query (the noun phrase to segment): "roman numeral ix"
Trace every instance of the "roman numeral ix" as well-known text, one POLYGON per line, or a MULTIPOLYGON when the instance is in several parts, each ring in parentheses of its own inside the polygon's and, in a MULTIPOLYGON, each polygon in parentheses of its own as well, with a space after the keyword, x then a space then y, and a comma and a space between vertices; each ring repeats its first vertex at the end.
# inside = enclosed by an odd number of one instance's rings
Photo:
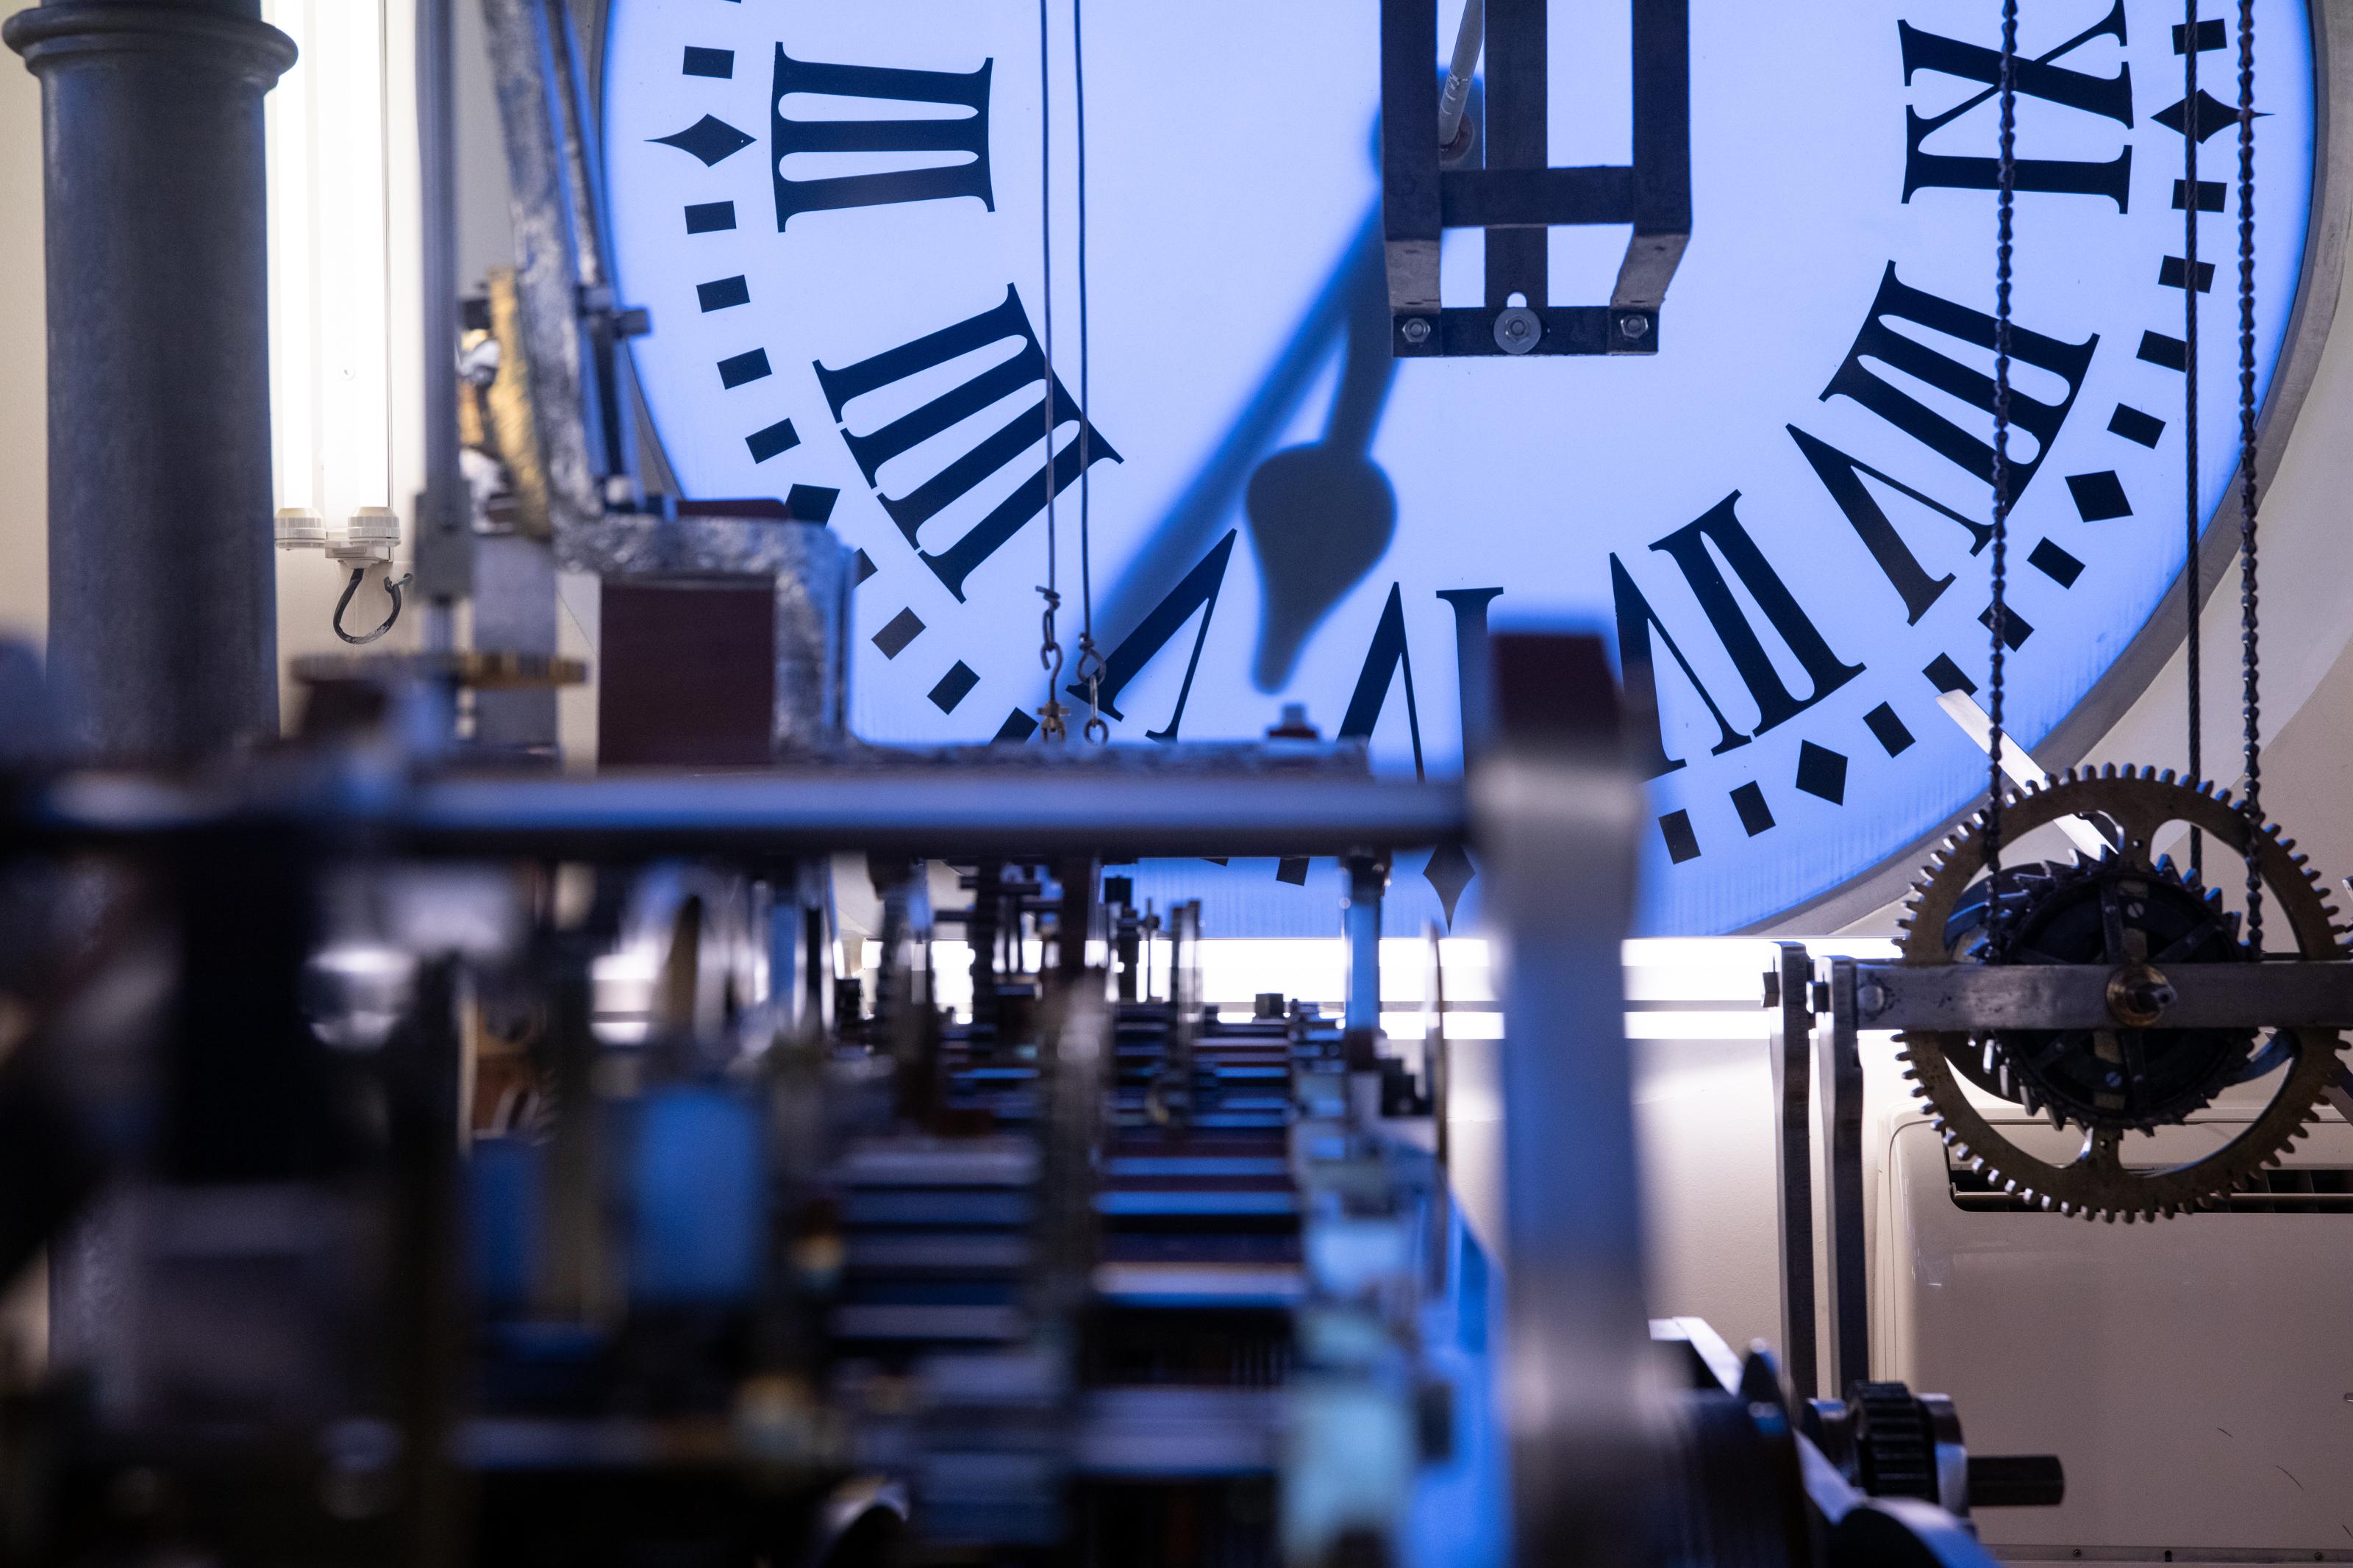
MULTIPOLYGON (((1993 97, 1999 89, 2000 57, 1998 50, 1957 40, 1898 22, 1904 79, 1910 86, 1918 72, 1933 72, 1982 84, 1983 89, 1937 116, 1925 117, 1907 108, 1906 163, 1903 197, 1907 203, 1919 189, 1935 187, 1992 191, 1998 185, 1997 161, 1994 156, 1959 156, 1928 152, 1924 145, 1930 136, 1993 97)), ((2134 124, 2129 66, 2121 64, 2114 77, 2095 77, 2054 63, 2094 37, 2112 37, 2121 47, 2126 41, 2125 0, 2117 0, 2107 17, 2042 57, 2018 60, 2014 79, 2018 94, 2130 127, 2134 124)), ((2104 196, 2113 201, 2120 213, 2128 209, 2131 148, 2127 143, 2108 162, 2021 158, 2015 167, 2018 191, 2104 196)))

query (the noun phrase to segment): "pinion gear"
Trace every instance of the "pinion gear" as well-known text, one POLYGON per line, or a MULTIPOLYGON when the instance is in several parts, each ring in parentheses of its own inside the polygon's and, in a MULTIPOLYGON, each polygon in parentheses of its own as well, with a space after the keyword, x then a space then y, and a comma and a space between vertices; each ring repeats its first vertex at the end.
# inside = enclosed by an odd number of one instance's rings
MULTIPOLYGON (((1985 963, 2172 965, 2249 961, 2252 955, 2237 937, 2238 917, 2221 908, 2220 894, 2186 880, 2167 859, 2148 872, 2114 857, 2005 868, 2000 911, 1989 913, 1988 878, 1978 879, 1947 927, 1947 947, 1985 963)), ((2183 1121, 2247 1073, 2258 1030, 2155 1028, 2139 1029, 2010 1030, 1981 1037, 1954 1065, 1978 1086, 2061 1122, 2144 1131, 2183 1121)))
MULTIPOLYGON (((2205 1206, 2245 1183, 2299 1136, 2337 1068, 2337 1035, 2323 1029, 2280 1030, 2263 1055, 2253 1058, 2253 1031, 2138 1030, 2005 1032, 1988 1040, 1951 1032, 1910 1031, 1900 1041, 1913 1079, 1946 1142, 2000 1186, 2062 1212, 2132 1219, 2205 1206), (2187 1164, 2161 1169, 2128 1168, 2122 1161, 2123 1134, 2183 1120, 2232 1080, 2276 1075, 2268 1104, 2225 1145, 2187 1164), (1962 1090, 1961 1079, 2086 1131, 2083 1152, 2064 1165, 2035 1158, 1994 1126, 1962 1090)), ((2107 819, 2116 847, 2102 860, 2005 868, 1999 907, 1987 908, 1983 816, 1948 841, 1916 886, 1899 950, 1908 964, 2248 961, 2250 957, 2217 900, 2151 858, 2150 846, 2168 823, 2188 823, 2242 857, 2253 836, 2264 888, 2303 960, 2345 957, 2316 879, 2272 827, 2253 827, 2226 796, 2166 772, 2110 768, 2070 773, 2006 802, 2002 820, 2010 838, 2068 815, 2107 819)))

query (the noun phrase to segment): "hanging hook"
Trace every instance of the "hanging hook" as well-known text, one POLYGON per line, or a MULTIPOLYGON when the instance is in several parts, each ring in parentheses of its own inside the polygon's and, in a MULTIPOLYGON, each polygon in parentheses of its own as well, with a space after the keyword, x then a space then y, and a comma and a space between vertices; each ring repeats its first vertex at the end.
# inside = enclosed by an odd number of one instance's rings
POLYGON ((384 621, 374 630, 357 636, 343 630, 343 618, 364 580, 366 566, 355 567, 335 607, 332 625, 336 635, 345 643, 356 646, 373 643, 389 632, 399 618, 403 606, 402 589, 413 580, 413 572, 396 581, 386 576, 384 586, 391 601, 391 608, 384 621))
POLYGON ((1082 731, 1088 741, 1099 744, 1108 742, 1109 726, 1101 714, 1100 685, 1107 668, 1106 662, 1089 632, 1082 632, 1079 644, 1078 678, 1087 688, 1090 714, 1082 731))

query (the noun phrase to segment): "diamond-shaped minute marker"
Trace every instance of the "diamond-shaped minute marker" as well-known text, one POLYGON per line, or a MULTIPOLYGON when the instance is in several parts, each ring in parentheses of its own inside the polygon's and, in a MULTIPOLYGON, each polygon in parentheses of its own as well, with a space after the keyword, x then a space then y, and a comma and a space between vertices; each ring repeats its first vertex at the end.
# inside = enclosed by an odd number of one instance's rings
MULTIPOLYGON (((2195 101, 2194 115, 2197 139, 2201 143, 2219 132, 2237 123, 2238 114, 2237 107, 2220 101, 2200 87, 2195 101)), ((2187 127, 2193 122, 2190 100, 2185 98, 2154 115, 2156 121, 2179 134, 2189 134, 2187 127)), ((2266 113, 2259 111, 2256 118, 2268 117, 2266 113)))
POLYGON ((708 114, 689 128, 669 136, 650 140, 660 144, 671 145, 690 153, 707 166, 712 166, 752 144, 754 138, 724 121, 708 114))
POLYGON ((1450 931, 1460 899, 1470 882, 1476 875, 1476 868, 1460 844, 1451 842, 1441 845, 1430 854, 1422 874, 1439 895, 1450 931))

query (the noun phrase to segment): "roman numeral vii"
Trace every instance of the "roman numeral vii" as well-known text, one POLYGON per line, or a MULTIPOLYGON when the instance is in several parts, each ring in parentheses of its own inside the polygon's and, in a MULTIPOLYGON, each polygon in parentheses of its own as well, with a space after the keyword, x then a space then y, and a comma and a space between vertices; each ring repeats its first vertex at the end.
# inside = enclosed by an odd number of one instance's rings
POLYGON ((1836 655, 1736 515, 1736 491, 1704 515, 1651 545, 1673 562, 1697 602, 1715 642, 1749 694, 1759 716, 1753 731, 1745 733, 1733 724, 1622 562, 1613 552, 1610 564, 1621 682, 1639 727, 1648 712, 1649 733, 1636 739, 1647 760, 1645 777, 1656 777, 1686 765, 1668 753, 1658 708, 1653 642, 1663 645, 1720 732, 1713 754, 1733 750, 1806 710, 1863 672, 1863 665, 1849 665, 1836 655), (1809 691, 1802 697, 1793 693, 1725 574, 1726 566, 1808 679, 1809 691))

